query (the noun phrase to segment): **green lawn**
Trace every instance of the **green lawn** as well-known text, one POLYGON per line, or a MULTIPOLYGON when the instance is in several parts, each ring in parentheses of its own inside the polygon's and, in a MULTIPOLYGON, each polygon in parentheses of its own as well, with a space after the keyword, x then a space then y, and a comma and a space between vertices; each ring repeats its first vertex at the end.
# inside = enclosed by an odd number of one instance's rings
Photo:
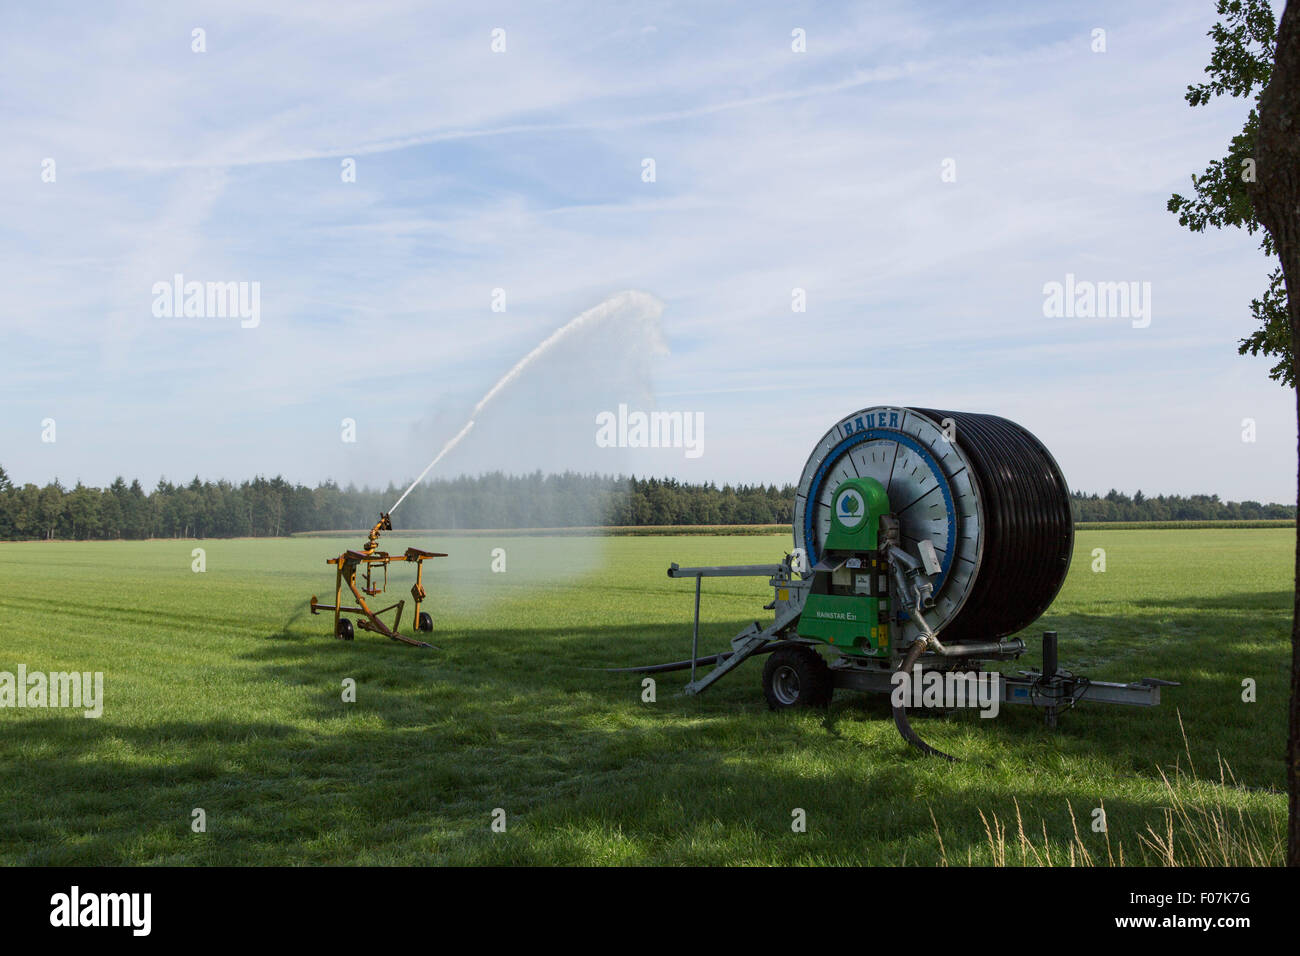
MULTIPOLYGON (((699 699, 679 696, 683 674, 660 675, 657 703, 642 703, 640 678, 591 669, 688 657, 693 585, 665 577, 666 565, 779 561, 789 536, 446 539, 424 542, 454 552, 427 573, 438 650, 413 649, 361 632, 352 644, 330 639, 328 618, 305 612, 310 594, 332 598, 332 572, 323 559, 360 539, 0 544, 1 669, 103 671, 106 703, 98 721, 67 710, 0 710, 0 862, 11 864, 754 863, 924 864, 995 861, 983 819, 1014 823, 1017 807, 1038 848, 1066 860, 1071 843, 1105 862, 1107 838, 1088 829, 1093 807, 1106 806, 1111 849, 1130 862, 1155 859, 1138 841, 1148 825, 1160 830, 1171 797, 1160 775, 1188 769, 1179 713, 1200 782, 1174 784, 1188 806, 1226 813, 1280 862, 1292 531, 1266 529, 1082 531, 1068 584, 1039 628, 1060 631, 1062 665, 1098 678, 1162 677, 1180 681, 1157 710, 1080 705, 1053 733, 1028 709, 1007 707, 995 722, 970 713, 913 720, 923 737, 966 760, 954 766, 920 757, 898 739, 885 700, 840 692, 829 712, 769 713, 759 687, 760 662, 750 662, 699 699), (1230 762, 1236 785, 1219 786, 1219 756, 1230 762), (1241 702, 1242 679, 1257 681, 1258 702, 1241 702), (791 832, 793 809, 807 811, 807 833, 791 832), (207 833, 191 832, 192 809, 206 811, 207 833), (1106 549, 1106 573, 1091 572, 1093 548, 1106 549), (357 703, 341 701, 343 679, 357 681, 357 703), (496 547, 506 549, 507 572, 489 570, 496 547), (206 549, 206 572, 190 570, 194 547, 206 549), (506 811, 506 832, 490 828, 496 807, 506 811)), ((719 651, 772 597, 761 578, 705 581, 705 647, 719 651)), ((395 534, 384 539, 393 551, 416 541, 395 534)), ((1006 861, 1021 859, 1012 836, 1006 861)))

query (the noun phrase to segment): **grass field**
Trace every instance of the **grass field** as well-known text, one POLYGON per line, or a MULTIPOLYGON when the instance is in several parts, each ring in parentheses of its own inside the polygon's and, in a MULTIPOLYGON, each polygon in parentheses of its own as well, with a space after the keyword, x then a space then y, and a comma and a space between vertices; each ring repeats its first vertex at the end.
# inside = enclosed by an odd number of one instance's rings
MULTIPOLYGON (((1062 665, 1098 678, 1162 677, 1183 682, 1154 710, 1081 705, 1052 733, 1029 710, 1007 707, 995 722, 970 713, 913 720, 923 737, 966 760, 955 767, 917 756, 897 738, 885 700, 839 693, 829 712, 769 713, 759 688, 760 663, 750 662, 702 698, 681 697, 682 674, 660 676, 657 703, 642 703, 640 678, 588 669, 688 657, 692 585, 665 577, 666 564, 751 563, 779 560, 789 536, 458 539, 428 577, 438 650, 416 650, 361 632, 352 644, 329 638, 329 618, 306 613, 308 596, 332 594, 332 572, 323 559, 356 539, 0 544, 1 669, 103 671, 106 702, 98 720, 67 710, 0 709, 0 862, 9 864, 764 863, 915 864, 1030 862, 1047 850, 1055 863, 1081 859, 1161 862, 1142 834, 1165 833, 1165 812, 1178 798, 1191 819, 1231 829, 1210 839, 1215 848, 1237 840, 1279 863, 1284 814, 1283 758, 1293 531, 1265 530, 1081 531, 1068 584, 1039 628, 1060 631, 1062 665), (1092 810, 1104 805, 1110 832, 1091 832, 1092 810), (1257 703, 1242 703, 1242 679, 1257 681, 1257 703), (206 572, 191 571, 193 548, 206 549, 206 572), (1219 757, 1229 760, 1236 782, 1219 783, 1219 757), (357 681, 356 703, 341 701, 344 678, 357 681), (206 811, 207 832, 191 832, 193 809, 206 811), (1106 549, 1106 572, 1092 572, 1093 549, 1106 549), (506 551, 506 573, 489 570, 497 547, 506 551), (794 809, 806 811, 807 831, 791 832, 794 809), (490 827, 496 808, 505 810, 505 833, 490 827), (1018 812, 1034 848, 1015 838, 1018 812)), ((705 647, 720 650, 772 595, 760 578, 705 581, 705 647)), ((1176 820, 1174 858, 1186 862, 1204 851, 1176 820)))

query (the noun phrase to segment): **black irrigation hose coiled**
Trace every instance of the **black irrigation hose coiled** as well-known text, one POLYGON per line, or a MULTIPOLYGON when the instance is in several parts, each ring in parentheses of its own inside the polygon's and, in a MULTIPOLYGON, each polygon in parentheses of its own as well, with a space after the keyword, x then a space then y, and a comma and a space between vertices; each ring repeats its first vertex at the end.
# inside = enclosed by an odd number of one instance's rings
POLYGON ((1065 580, 1073 550, 1073 527, 1068 488, 1059 467, 1042 443, 1020 425, 998 416, 917 408, 912 409, 940 425, 945 418, 954 421, 956 443, 970 462, 972 482, 983 510, 983 555, 973 588, 960 612, 942 629, 944 643, 995 638, 1013 634, 1030 625, 1049 607, 1065 580))

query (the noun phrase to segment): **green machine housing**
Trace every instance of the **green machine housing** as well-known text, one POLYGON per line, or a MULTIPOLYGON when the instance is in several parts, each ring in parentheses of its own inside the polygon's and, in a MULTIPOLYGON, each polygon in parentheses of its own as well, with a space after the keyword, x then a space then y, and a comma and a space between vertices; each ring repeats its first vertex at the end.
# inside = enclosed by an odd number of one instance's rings
POLYGON ((869 477, 847 479, 836 488, 832 500, 831 526, 816 565, 812 569, 813 579, 797 628, 799 636, 827 642, 843 654, 870 657, 890 656, 889 595, 887 568, 881 549, 882 519, 891 515, 889 497, 882 483, 869 477))

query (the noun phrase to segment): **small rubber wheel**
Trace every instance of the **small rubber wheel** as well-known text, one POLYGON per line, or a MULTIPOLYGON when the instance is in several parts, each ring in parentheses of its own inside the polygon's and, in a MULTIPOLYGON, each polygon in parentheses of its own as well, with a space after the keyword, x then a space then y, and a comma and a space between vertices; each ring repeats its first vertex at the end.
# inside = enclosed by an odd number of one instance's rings
POLYGON ((421 611, 418 617, 417 627, 419 631, 427 633, 433 631, 433 621, 431 615, 427 612, 421 611))
POLYGON ((833 692, 832 676, 828 666, 820 655, 810 647, 799 645, 780 649, 770 655, 763 670, 763 688, 769 707, 775 711, 798 707, 825 707, 829 705, 833 692))
POLYGON ((354 640, 354 627, 352 621, 343 617, 339 622, 337 638, 344 640, 349 641, 354 640))

